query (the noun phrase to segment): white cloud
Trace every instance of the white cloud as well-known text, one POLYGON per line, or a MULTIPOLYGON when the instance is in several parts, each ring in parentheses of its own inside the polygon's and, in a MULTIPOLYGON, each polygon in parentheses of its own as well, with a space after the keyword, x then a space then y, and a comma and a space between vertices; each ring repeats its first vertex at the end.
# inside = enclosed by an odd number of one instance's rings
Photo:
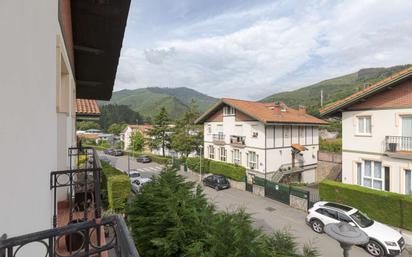
POLYGON ((152 86, 187 86, 213 96, 257 99, 278 91, 288 90, 324 79, 354 71, 360 68, 376 66, 386 66, 407 63, 412 59, 410 48, 412 44, 412 20, 408 10, 412 10, 412 1, 342 1, 334 7, 323 1, 305 5, 299 0, 296 4, 299 9, 286 15, 279 15, 278 5, 259 6, 249 12, 230 13, 176 29, 176 35, 184 35, 189 39, 160 40, 150 49, 127 48, 122 53, 116 83, 116 89, 152 86), (200 36, 197 32, 195 38, 189 38, 195 29, 201 28, 220 32, 200 36), (235 30, 233 25, 225 26, 232 21, 241 23, 242 19, 247 19, 249 24, 235 30), (277 14, 270 17, 270 10, 277 14), (222 33, 227 28, 228 33, 222 33))

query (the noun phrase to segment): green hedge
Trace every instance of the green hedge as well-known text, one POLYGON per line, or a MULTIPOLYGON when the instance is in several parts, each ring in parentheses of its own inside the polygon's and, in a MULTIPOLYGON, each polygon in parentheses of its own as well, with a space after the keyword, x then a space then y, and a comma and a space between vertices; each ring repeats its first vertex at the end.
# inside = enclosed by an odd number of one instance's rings
POLYGON ((342 139, 340 138, 338 139, 328 140, 320 139, 320 146, 319 146, 321 151, 332 152, 333 152, 337 153, 342 151, 342 139))
POLYGON ((108 204, 110 209, 112 210, 119 211, 123 211, 125 207, 128 197, 131 191, 131 185, 130 181, 128 177, 123 175, 115 175, 117 176, 112 176, 108 177, 107 189, 108 195, 108 204))
MULTIPOLYGON (((246 173, 246 169, 243 167, 238 165, 227 163, 206 159, 202 159, 202 172, 206 173, 210 173, 222 175, 226 176, 228 178, 238 181, 243 181, 243 177, 244 177, 246 173)), ((188 158, 187 160, 188 168, 195 172, 199 172, 200 168, 200 162, 199 158, 193 157, 195 158, 188 158)))
POLYGON ((412 197, 404 195, 371 189, 356 185, 345 184, 338 182, 327 180, 320 183, 320 196, 321 200, 337 202, 352 206, 364 212, 373 219, 394 226, 410 230, 412 230, 412 197))
POLYGON ((103 206, 106 208, 110 208, 114 210, 118 210, 118 206, 124 206, 126 199, 123 204, 117 204, 118 194, 122 195, 127 193, 127 196, 131 190, 131 185, 129 179, 127 175, 121 171, 113 167, 106 162, 101 160, 102 170, 101 193, 103 206), (120 187, 117 178, 113 182, 110 178, 116 178, 121 177, 120 181, 127 181, 127 185, 120 184, 120 187), (109 183, 111 183, 111 191, 109 191, 109 183), (110 203, 110 197, 112 200, 112 206, 110 203), (111 208, 115 206, 115 209, 111 208))

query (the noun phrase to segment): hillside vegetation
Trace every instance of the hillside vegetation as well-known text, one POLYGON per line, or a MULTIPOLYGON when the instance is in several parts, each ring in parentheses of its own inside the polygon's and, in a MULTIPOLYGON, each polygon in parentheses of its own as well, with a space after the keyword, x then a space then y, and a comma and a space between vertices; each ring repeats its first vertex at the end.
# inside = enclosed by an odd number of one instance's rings
POLYGON ((123 90, 114 92, 112 97, 109 103, 123 105, 128 105, 133 110, 147 117, 152 117, 159 112, 162 107, 165 107, 172 118, 178 118, 183 112, 187 110, 192 100, 196 101, 199 111, 203 112, 207 110, 211 105, 218 100, 214 98, 185 87, 173 88, 162 88, 154 87, 152 88, 144 88, 132 90, 123 90))
POLYGON ((316 115, 319 114, 321 89, 324 93, 324 105, 348 96, 368 86, 393 74, 411 66, 412 65, 400 65, 387 68, 372 68, 362 69, 357 72, 319 82, 315 84, 292 91, 277 93, 263 99, 261 101, 265 102, 278 101, 283 101, 288 105, 292 107, 296 107, 299 105, 303 105, 307 107, 309 113, 316 115))

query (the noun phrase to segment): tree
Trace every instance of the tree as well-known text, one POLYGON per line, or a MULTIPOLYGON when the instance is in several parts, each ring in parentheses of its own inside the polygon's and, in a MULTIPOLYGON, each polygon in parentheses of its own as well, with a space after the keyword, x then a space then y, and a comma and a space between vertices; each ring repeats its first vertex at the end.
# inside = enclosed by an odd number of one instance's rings
POLYGON ((213 213, 214 207, 208 203, 199 188, 195 189, 193 182, 186 182, 182 176, 177 175, 175 171, 171 170, 167 170, 162 172, 159 177, 154 177, 152 183, 145 185, 140 194, 131 201, 126 209, 128 220, 132 228, 133 237, 137 247, 142 256, 149 257, 155 257, 159 256, 166 257, 184 256, 194 248, 198 249, 202 241, 206 239, 209 226, 209 218, 213 213))
POLYGON ((148 131, 148 135, 149 135, 151 139, 150 140, 149 145, 151 149, 156 149, 161 148, 162 150, 162 155, 165 156, 165 149, 170 146, 169 145, 170 143, 170 139, 169 135, 170 129, 169 125, 170 123, 170 119, 167 111, 165 107, 162 107, 160 111, 153 119, 153 128, 148 131))
POLYGON ((97 123, 93 121, 80 121, 76 123, 76 126, 77 130, 83 130, 96 129, 100 129, 100 125, 97 123))
MULTIPOLYGON (((251 216, 242 209, 232 212, 217 212, 213 204, 209 204, 200 187, 196 187, 193 182, 188 182, 174 170, 169 169, 161 172, 159 176, 153 178, 153 182, 142 188, 141 192, 131 199, 126 208, 126 212, 134 240, 138 249, 142 256, 149 257, 243 257, 247 256, 264 257, 299 257, 294 239, 287 231, 279 231, 267 236, 260 228, 254 227, 251 216)), ((316 251, 306 245, 303 250, 305 257, 312 257, 317 256, 316 251)))
POLYGON ((181 153, 185 157, 187 158, 189 154, 195 151, 200 152, 200 147, 203 143, 203 126, 194 124, 196 120, 200 115, 197 110, 197 106, 193 101, 189 108, 183 115, 181 119, 177 121, 176 126, 171 137, 171 148, 177 152, 181 153))
POLYGON ((107 130, 111 124, 116 123, 122 123, 131 124, 144 123, 145 119, 137 112, 133 111, 129 106, 125 105, 119 105, 107 104, 109 105, 104 105, 100 107, 101 114, 101 118, 100 116, 99 122, 101 126, 104 130, 107 130))
POLYGON ((127 124, 125 123, 114 123, 109 126, 107 131, 110 133, 117 135, 119 135, 127 126, 127 124))
POLYGON ((143 136, 140 132, 140 131, 137 130, 133 132, 130 137, 130 142, 129 149, 131 149, 134 151, 140 152, 143 150, 145 141, 143 136))

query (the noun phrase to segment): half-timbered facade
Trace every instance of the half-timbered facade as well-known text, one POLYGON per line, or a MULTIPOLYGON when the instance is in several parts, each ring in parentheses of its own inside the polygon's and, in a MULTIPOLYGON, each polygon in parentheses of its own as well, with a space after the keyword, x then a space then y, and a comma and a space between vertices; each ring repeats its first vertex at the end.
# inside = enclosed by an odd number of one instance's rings
POLYGON ((297 110, 289 107, 282 103, 265 103, 223 98, 196 121, 204 125, 204 158, 241 165, 247 168, 248 174, 267 178, 275 181, 288 180, 292 179, 312 183, 315 179, 315 172, 317 161, 317 154, 319 147, 318 126, 326 122, 307 114, 305 108, 301 107, 297 110))

